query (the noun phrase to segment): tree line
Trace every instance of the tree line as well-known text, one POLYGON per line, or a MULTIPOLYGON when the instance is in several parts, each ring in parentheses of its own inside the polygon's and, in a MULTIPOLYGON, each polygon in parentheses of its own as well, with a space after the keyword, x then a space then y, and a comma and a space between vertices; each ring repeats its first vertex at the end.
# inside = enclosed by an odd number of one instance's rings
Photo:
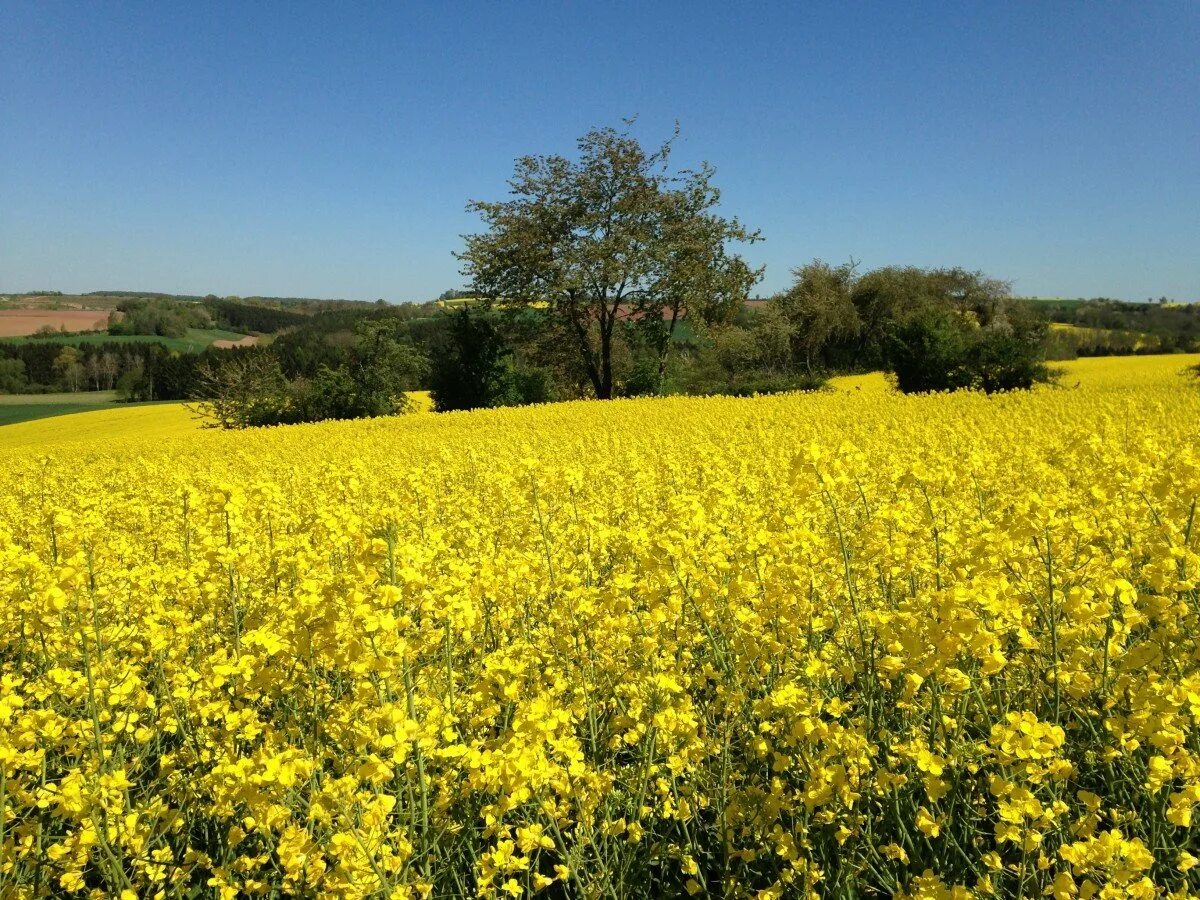
POLYGON ((189 329, 205 329, 213 327, 214 319, 206 307, 197 303, 188 303, 162 298, 128 300, 121 302, 109 316, 107 330, 110 335, 144 335, 177 338, 185 337, 189 329))
POLYGON ((302 324, 306 318, 305 313, 259 304, 242 302, 227 298, 213 298, 205 298, 204 304, 215 321, 223 327, 242 332, 273 333, 302 324))
POLYGON ((1168 302, 1163 298, 1157 301, 1134 303, 1104 298, 1095 298, 1085 301, 1031 301, 1035 307, 1058 327, 1051 332, 1047 354, 1053 359, 1067 359, 1079 356, 1103 356, 1148 353, 1200 352, 1200 303, 1181 304, 1168 302))
POLYGON ((0 393, 21 394, 115 390, 119 399, 130 401, 168 400, 189 400, 196 398, 202 372, 207 365, 222 365, 244 350, 207 348, 201 352, 178 352, 158 343, 106 343, 99 340, 70 345, 47 341, 20 343, 0 343, 0 393))

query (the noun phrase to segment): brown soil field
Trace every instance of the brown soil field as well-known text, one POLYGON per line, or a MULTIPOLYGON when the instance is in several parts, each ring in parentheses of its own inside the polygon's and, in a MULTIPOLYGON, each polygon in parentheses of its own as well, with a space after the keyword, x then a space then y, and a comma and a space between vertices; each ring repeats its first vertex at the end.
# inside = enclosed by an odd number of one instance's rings
POLYGON ((0 337, 15 337, 33 335, 40 329, 48 325, 57 330, 76 332, 106 330, 108 322, 109 310, 67 309, 52 310, 46 309, 13 309, 0 311, 0 337))
POLYGON ((213 341, 211 346, 224 349, 238 347, 252 346, 258 343, 259 338, 255 336, 246 336, 236 341, 228 340, 219 340, 213 341))

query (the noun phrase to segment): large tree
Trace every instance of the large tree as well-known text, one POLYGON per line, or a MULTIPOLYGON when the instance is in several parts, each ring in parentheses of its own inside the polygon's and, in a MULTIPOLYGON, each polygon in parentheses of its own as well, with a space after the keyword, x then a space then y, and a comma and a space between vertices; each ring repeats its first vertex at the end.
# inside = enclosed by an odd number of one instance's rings
POLYGON ((604 128, 591 131, 578 140, 578 159, 559 156, 525 156, 516 161, 509 199, 495 202, 473 201, 468 208, 480 214, 488 230, 466 237, 466 249, 459 255, 474 290, 491 304, 510 309, 535 308, 572 343, 597 398, 610 399, 614 392, 612 354, 618 323, 634 324, 657 357, 661 374, 677 324, 688 315, 710 322, 727 321, 735 314, 762 273, 730 250, 730 243, 757 241, 759 234, 716 212, 720 192, 712 185, 713 169, 706 163, 697 170, 672 171, 669 162, 674 137, 650 153, 626 131, 604 128))
POLYGON ((856 334, 861 323, 850 295, 855 283, 855 263, 833 266, 821 260, 816 260, 793 270, 794 282, 790 288, 775 298, 775 303, 793 328, 792 343, 797 362, 802 362, 808 374, 813 375, 814 360, 819 360, 822 352, 831 341, 856 334))

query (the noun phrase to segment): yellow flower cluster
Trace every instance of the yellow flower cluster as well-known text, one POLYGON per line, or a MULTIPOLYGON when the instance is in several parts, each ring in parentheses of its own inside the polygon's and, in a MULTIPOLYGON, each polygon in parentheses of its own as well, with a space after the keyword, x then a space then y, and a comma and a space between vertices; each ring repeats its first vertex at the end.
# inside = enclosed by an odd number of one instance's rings
POLYGON ((0 451, 0 896, 235 897, 651 896, 1200 897, 1200 521, 1200 393, 1180 376, 1186 356, 1073 363, 1060 386, 1022 395, 906 397, 853 383, 838 392, 765 398, 634 400, 189 435, 0 451))

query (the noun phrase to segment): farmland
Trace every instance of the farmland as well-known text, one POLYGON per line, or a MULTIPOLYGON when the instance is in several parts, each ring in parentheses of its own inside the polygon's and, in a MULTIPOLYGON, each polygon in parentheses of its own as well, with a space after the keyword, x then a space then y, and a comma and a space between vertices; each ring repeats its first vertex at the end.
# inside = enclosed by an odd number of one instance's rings
POLYGON ((44 394, 0 394, 0 425, 7 425, 80 412, 101 410, 112 407, 117 401, 114 391, 87 391, 83 392, 44 394))
POLYGON ((127 293, 113 293, 101 292, 82 294, 34 293, 24 293, 0 295, 0 309, 60 311, 83 310, 109 312, 130 299, 132 295, 127 293))
POLYGON ((134 433, 144 440, 183 437, 197 430, 201 423, 185 404, 172 402, 132 403, 117 402, 111 392, 89 392, 80 395, 50 395, 50 402, 37 403, 38 395, 29 395, 19 398, 31 402, 13 403, 14 397, 0 397, 0 421, 6 426, 0 429, 0 450, 19 448, 73 447, 84 449, 120 440, 134 433), (79 401, 70 400, 72 396, 86 398, 79 401))
POLYGON ((44 328, 73 332, 103 331, 107 327, 109 312, 105 310, 67 309, 63 310, 34 309, 0 309, 0 338, 20 337, 34 334, 44 328))
POLYGON ((1069 362, 1064 385, 1021 394, 901 396, 869 376, 818 394, 588 402, 231 432, 146 429, 178 406, 83 414, 98 430, 0 450, 0 752, 4 809, 0 894, 513 896, 545 889, 581 896, 668 895, 1129 896, 1200 892, 1193 807, 1200 802, 1200 535, 1197 531, 1199 393, 1180 376, 1194 355, 1069 362))
POLYGON ((127 344, 161 344, 169 349, 184 352, 198 352, 211 345, 220 344, 227 346, 240 345, 246 336, 233 332, 220 329, 188 329, 183 337, 169 337, 158 335, 112 335, 105 333, 64 334, 44 337, 15 337, 2 339, 9 343, 18 343, 34 342, 78 346, 83 344, 120 346, 127 344))
MULTIPOLYGON (((82 452, 99 445, 122 443, 135 436, 139 441, 187 438, 204 428, 205 421, 190 404, 174 402, 128 403, 116 401, 112 392, 82 392, 77 394, 47 395, 0 395, 0 425, 8 426, 0 429, 0 450, 51 448, 58 450, 70 447, 82 452)), ((416 391, 409 394, 413 414, 431 411, 431 402, 428 392, 416 391)))

